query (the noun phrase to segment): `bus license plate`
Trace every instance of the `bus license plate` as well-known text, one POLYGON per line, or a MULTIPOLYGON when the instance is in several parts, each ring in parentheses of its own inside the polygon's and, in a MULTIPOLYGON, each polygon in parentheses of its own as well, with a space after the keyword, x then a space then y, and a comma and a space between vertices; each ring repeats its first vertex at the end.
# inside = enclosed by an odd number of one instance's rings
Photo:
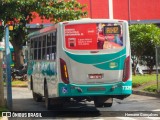
POLYGON ((102 79, 103 78, 103 74, 88 74, 89 79, 102 79))

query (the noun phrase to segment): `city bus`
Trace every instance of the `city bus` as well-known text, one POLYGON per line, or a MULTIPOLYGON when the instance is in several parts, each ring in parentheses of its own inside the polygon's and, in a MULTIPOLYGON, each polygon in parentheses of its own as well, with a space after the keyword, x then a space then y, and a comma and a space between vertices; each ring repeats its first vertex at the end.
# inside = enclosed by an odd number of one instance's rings
POLYGON ((27 74, 28 84, 33 93, 33 99, 36 101, 41 101, 44 97, 46 109, 50 109, 54 107, 61 107, 67 102, 74 101, 78 102, 85 101, 93 101, 96 108, 97 107, 111 107, 113 103, 113 98, 122 99, 127 97, 132 94, 132 84, 130 43, 128 25, 127 21, 123 20, 97 19, 82 19, 80 20, 75 20, 71 21, 61 22, 52 26, 44 28, 38 31, 32 33, 28 35, 28 41, 27 45, 28 49, 28 67, 27 74))

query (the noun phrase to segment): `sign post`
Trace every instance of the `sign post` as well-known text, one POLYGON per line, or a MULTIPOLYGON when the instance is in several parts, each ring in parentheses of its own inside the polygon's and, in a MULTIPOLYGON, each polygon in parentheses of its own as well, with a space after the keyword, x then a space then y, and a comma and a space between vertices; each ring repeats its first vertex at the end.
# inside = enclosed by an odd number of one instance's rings
POLYGON ((11 57, 9 45, 9 28, 7 24, 5 27, 5 54, 6 60, 5 58, 6 62, 5 60, 6 68, 6 82, 7 96, 7 105, 10 110, 12 109, 12 94, 11 79, 11 69, 10 65, 11 57))

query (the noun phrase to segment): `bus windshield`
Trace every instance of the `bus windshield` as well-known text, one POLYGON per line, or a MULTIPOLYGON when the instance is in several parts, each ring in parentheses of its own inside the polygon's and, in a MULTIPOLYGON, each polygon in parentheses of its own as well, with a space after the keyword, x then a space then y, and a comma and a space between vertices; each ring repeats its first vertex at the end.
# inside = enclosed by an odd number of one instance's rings
POLYGON ((122 25, 121 23, 117 24, 113 23, 90 23, 88 24, 74 24, 66 25, 65 28, 65 46, 67 49, 76 50, 89 50, 106 49, 112 49, 119 48, 123 47, 123 38, 122 25))

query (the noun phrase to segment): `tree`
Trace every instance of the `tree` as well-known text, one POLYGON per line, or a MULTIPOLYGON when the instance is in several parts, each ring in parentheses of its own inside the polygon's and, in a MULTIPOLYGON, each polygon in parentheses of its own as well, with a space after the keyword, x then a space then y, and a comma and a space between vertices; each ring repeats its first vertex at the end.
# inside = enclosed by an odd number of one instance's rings
POLYGON ((138 63, 143 63, 141 64, 145 65, 149 68, 150 72, 151 73, 155 64, 155 47, 156 45, 160 45, 160 41, 159 37, 160 34, 160 30, 156 25, 152 24, 137 24, 135 25, 131 25, 130 28, 130 33, 131 47, 132 59, 134 64, 134 68, 133 71, 135 75, 136 73, 136 67, 138 63))
MULTIPOLYGON (((0 20, 3 20, 6 25, 8 21, 12 21, 10 22, 14 23, 14 30, 12 31, 10 31, 10 42, 12 43, 15 53, 16 62, 15 60, 15 66, 18 67, 23 64, 22 47, 26 41, 27 34, 28 34, 26 26, 26 24, 29 24, 35 17, 36 16, 32 13, 35 12, 37 12, 43 21, 43 19, 50 19, 52 23, 56 23, 62 21, 69 20, 78 19, 88 14, 87 13, 86 11, 83 11, 83 9, 85 6, 86 5, 82 5, 75 0, 4 0, 0 1, 0 20)), ((3 32, 0 28, 0 33, 4 33, 3 32)))

